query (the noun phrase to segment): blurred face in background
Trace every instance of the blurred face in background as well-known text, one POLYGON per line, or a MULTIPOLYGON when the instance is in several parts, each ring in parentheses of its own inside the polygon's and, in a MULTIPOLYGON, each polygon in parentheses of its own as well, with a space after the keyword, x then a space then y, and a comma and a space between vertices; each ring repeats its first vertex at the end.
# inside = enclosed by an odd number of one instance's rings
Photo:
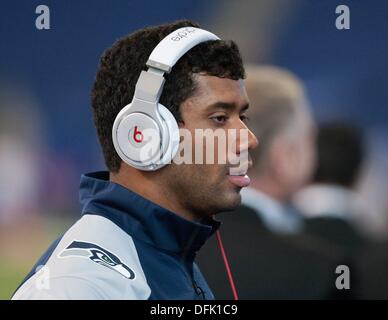
POLYGON ((272 168, 275 172, 275 176, 279 183, 283 189, 283 193, 286 199, 290 197, 301 188, 307 184, 311 179, 315 168, 316 162, 315 137, 316 135, 314 125, 310 120, 304 119, 299 119, 286 128, 274 138, 273 145, 270 151, 271 155, 272 168))
POLYGON ((281 201, 286 201, 312 178, 313 171, 315 167, 315 126, 310 110, 310 106, 302 82, 290 71, 274 66, 251 65, 246 67, 247 75, 246 85, 251 107, 248 113, 251 129, 256 135, 260 142, 259 147, 252 154, 254 166, 253 170, 255 182, 253 185, 258 189, 281 201))

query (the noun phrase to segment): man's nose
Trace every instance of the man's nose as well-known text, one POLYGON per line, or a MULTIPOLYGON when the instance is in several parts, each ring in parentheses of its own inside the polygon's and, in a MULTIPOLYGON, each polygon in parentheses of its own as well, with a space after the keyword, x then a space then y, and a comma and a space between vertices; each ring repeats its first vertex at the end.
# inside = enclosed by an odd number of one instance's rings
POLYGON ((248 148, 249 150, 254 149, 258 146, 259 143, 257 138, 254 133, 247 128, 248 130, 248 148))
POLYGON ((242 126, 239 130, 244 130, 246 134, 241 134, 242 132, 240 131, 239 137, 238 140, 239 140, 238 145, 238 150, 237 152, 239 153, 245 150, 246 151, 251 150, 257 147, 258 145, 258 140, 252 131, 247 127, 245 123, 244 122, 242 126))

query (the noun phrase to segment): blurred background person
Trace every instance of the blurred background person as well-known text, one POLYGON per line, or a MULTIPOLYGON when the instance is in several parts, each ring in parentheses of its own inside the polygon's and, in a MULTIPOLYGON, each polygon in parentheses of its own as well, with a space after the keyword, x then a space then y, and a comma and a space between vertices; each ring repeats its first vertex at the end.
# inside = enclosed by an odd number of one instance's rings
POLYGON ((15 289, 15 283, 21 279, 28 268, 27 261, 34 261, 56 232, 60 231, 69 223, 70 217, 68 213, 69 183, 74 176, 66 156, 61 157, 52 150, 48 150, 47 145, 48 137, 45 133, 45 115, 40 112, 40 105, 33 93, 20 83, 7 81, 1 76, 0 83, 0 253, 1 257, 0 272, 0 298, 9 297, 15 289))
POLYGON ((22 219, 37 213, 39 205, 39 193, 41 186, 41 173, 39 169, 40 156, 42 149, 42 138, 40 130, 41 121, 40 116, 36 109, 31 97, 20 89, 0 82, 0 192, 0 225, 8 225, 22 219))
POLYGON ((300 233, 303 228, 303 216, 293 208, 290 201, 293 195, 310 180, 315 166, 315 125, 310 112, 310 107, 301 82, 296 76, 287 70, 272 66, 255 66, 251 65, 246 68, 247 75, 246 86, 252 108, 249 115, 249 126, 259 139, 259 148, 252 151, 253 165, 250 175, 251 183, 249 187, 242 191, 242 200, 243 204, 255 210, 259 218, 267 229, 276 233, 300 233))
MULTIPOLYGON (((344 298, 352 292, 339 292, 335 287, 335 268, 340 264, 348 264, 347 259, 339 248, 327 246, 318 239, 302 235, 304 217, 289 205, 291 198, 309 179, 314 168, 315 127, 309 111, 302 83, 289 71, 273 66, 250 66, 246 68, 246 86, 250 103, 248 127, 257 137, 259 141, 258 150, 251 153, 254 167, 248 172, 252 184, 242 194, 242 205, 234 211, 216 216, 222 221, 221 234, 240 299, 317 299, 344 298)), ((197 260, 217 299, 231 299, 231 293, 226 275, 222 270, 222 260, 217 252, 215 239, 210 239, 199 254, 197 260)))
POLYGON ((317 165, 312 183, 297 193, 294 197, 295 206, 302 212, 306 218, 304 228, 304 232, 309 235, 318 237, 332 244, 341 246, 347 249, 358 249, 366 243, 366 238, 362 235, 359 225, 360 217, 367 212, 357 191, 358 184, 364 161, 364 141, 361 130, 355 126, 347 123, 334 122, 325 124, 319 127, 317 138, 317 165))
POLYGON ((25 259, 32 258, 31 252, 35 252, 35 248, 43 238, 45 221, 39 214, 42 186, 42 177, 41 164, 44 141, 42 129, 42 119, 36 103, 31 94, 22 87, 0 78, 0 253, 1 257, 0 274, 0 298, 3 292, 14 290, 14 282, 19 279, 24 271, 22 266, 25 259))

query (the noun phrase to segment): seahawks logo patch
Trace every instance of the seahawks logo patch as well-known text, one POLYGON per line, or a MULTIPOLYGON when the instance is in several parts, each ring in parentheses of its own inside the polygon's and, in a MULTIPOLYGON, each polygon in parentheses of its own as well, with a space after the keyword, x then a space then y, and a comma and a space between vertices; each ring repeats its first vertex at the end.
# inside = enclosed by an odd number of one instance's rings
POLYGON ((69 257, 81 257, 90 259, 94 262, 109 268, 119 273, 126 278, 131 280, 135 278, 135 274, 133 270, 123 263, 117 256, 105 249, 95 244, 87 242, 77 241, 73 241, 70 245, 65 248, 58 256, 62 258, 69 257))

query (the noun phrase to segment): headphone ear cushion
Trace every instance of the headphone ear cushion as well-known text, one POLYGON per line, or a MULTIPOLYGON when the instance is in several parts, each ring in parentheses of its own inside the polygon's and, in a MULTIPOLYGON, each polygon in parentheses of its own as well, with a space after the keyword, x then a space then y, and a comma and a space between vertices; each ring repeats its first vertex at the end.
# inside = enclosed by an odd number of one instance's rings
POLYGON ((163 119, 165 125, 168 131, 168 137, 163 135, 163 142, 162 150, 166 144, 169 144, 160 162, 164 165, 170 163, 177 153, 179 145, 180 139, 179 128, 176 120, 172 113, 164 106, 159 103, 158 105, 159 113, 163 119))

